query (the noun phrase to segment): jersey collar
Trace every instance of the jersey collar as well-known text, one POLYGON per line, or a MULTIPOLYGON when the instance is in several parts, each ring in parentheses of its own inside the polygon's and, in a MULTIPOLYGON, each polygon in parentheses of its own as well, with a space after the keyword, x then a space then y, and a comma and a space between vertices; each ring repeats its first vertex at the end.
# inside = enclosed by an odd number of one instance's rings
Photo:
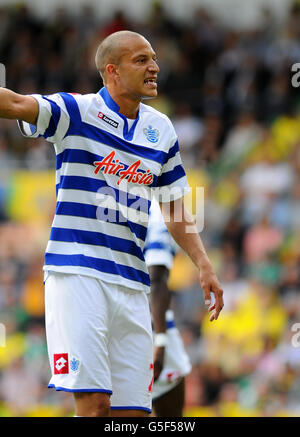
POLYGON ((123 129, 123 135, 124 139, 128 140, 132 140, 135 130, 137 124, 139 119, 139 110, 137 116, 137 117, 135 121, 132 125, 130 129, 128 129, 128 124, 127 119, 124 115, 119 112, 120 108, 118 104, 113 100, 108 91, 106 87, 104 87, 100 89, 99 93, 108 108, 115 112, 119 117, 121 117, 124 122, 123 129))

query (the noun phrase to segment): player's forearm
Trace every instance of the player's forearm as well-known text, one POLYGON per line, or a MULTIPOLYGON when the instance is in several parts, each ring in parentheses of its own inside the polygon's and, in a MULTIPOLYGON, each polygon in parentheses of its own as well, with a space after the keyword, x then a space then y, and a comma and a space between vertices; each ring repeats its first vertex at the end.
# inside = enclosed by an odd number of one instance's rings
POLYGON ((24 96, 16 93, 8 89, 4 88, 0 88, 0 118, 25 120, 24 121, 35 125, 37 119, 38 113, 38 103, 33 97, 29 96, 24 96))
POLYGON ((156 333, 164 333, 166 330, 166 312, 168 308, 169 304, 169 298, 166 296, 159 295, 159 299, 154 298, 154 293, 155 293, 154 289, 151 289, 151 309, 153 321, 154 331, 156 333))
POLYGON ((185 208, 183 202, 181 205, 182 210, 181 215, 181 220, 178 221, 175 210, 175 201, 171 205, 170 213, 168 217, 165 217, 165 221, 168 229, 172 236, 178 244, 187 254, 198 269, 206 268, 211 266, 211 264, 195 223, 189 211, 185 208))
POLYGON ((209 321, 217 320, 220 312, 224 306, 223 295, 223 291, 212 266, 194 222, 191 215, 185 208, 183 202, 174 201, 170 203, 171 209, 169 216, 164 213, 162 208, 164 218, 169 231, 175 240, 184 250, 189 256, 199 270, 199 280, 203 291, 205 303, 207 305, 211 305, 211 293, 213 293, 215 297, 215 301, 212 306, 209 307, 209 311, 213 311, 210 317, 209 321), (178 216, 179 207, 184 212, 181 217, 181 220, 175 220, 178 216))
POLYGON ((169 275, 168 269, 164 266, 157 266, 150 266, 149 269, 151 284, 151 293, 150 298, 152 318, 153 318, 154 331, 157 333, 162 333, 166 331, 166 311, 168 310, 170 302, 170 292, 167 283, 169 275))

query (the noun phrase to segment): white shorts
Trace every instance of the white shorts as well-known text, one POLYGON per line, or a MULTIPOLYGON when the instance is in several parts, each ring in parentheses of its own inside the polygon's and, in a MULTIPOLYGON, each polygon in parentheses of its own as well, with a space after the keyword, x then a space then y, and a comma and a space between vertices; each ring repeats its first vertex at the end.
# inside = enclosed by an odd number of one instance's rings
POLYGON ((107 283, 95 278, 88 276, 50 272, 45 281, 45 315, 48 352, 52 374, 49 386, 58 390, 74 392, 104 392, 111 395, 111 408, 130 409, 140 409, 151 412, 151 395, 153 376, 153 341, 150 312, 147 295, 143 292, 131 290, 125 287, 107 283))
POLYGON ((191 364, 188 356, 186 352, 179 332, 175 325, 173 311, 169 310, 166 313, 167 329, 166 333, 168 338, 168 343, 165 349, 164 363, 164 367, 158 379, 154 382, 153 387, 152 399, 155 400, 173 389, 181 380, 181 379, 191 371, 191 364))

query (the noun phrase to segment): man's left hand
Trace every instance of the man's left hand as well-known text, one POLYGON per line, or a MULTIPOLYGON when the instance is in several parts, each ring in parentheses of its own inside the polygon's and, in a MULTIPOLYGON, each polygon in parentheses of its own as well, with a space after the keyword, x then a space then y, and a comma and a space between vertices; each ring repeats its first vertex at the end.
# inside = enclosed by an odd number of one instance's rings
POLYGON ((223 296, 223 291, 221 286, 215 274, 211 265, 208 263, 201 267, 200 272, 200 284, 203 290, 205 302, 207 306, 211 305, 208 309, 209 312, 213 311, 210 317, 209 321, 217 320, 222 309, 224 305, 223 296), (213 293, 215 298, 213 305, 211 303, 211 293, 213 293))

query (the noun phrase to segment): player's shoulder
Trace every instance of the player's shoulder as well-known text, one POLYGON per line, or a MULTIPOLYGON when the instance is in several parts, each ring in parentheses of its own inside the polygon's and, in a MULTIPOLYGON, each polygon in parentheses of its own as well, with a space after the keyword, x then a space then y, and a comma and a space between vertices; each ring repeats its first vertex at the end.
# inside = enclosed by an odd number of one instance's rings
POLYGON ((75 101, 78 105, 83 106, 91 104, 92 101, 96 99, 96 94, 91 93, 89 94, 82 94, 75 92, 71 92, 59 91, 50 95, 40 96, 50 101, 57 103, 60 107, 63 102, 64 106, 69 103, 71 106, 75 101))
POLYGON ((62 96, 66 104, 66 100, 69 102, 70 106, 74 108, 74 104, 75 102, 75 107, 78 107, 81 117, 84 117, 87 112, 91 108, 95 108, 99 106, 99 98, 97 93, 92 93, 84 94, 73 92, 70 92, 66 93, 62 93, 62 96))
POLYGON ((92 93, 84 94, 73 92, 64 93, 64 94, 73 97, 76 101, 77 103, 86 104, 84 103, 89 104, 92 102, 97 100, 97 95, 96 93, 92 93))
POLYGON ((140 107, 140 113, 142 117, 144 122, 151 128, 158 128, 160 132, 168 137, 172 138, 176 138, 176 133, 173 124, 168 116, 162 112, 159 111, 151 106, 141 102, 140 107))
POLYGON ((142 103, 140 105, 141 112, 146 119, 148 117, 153 119, 157 119, 157 121, 165 125, 171 129, 174 130, 173 125, 169 117, 155 108, 149 105, 142 103))

